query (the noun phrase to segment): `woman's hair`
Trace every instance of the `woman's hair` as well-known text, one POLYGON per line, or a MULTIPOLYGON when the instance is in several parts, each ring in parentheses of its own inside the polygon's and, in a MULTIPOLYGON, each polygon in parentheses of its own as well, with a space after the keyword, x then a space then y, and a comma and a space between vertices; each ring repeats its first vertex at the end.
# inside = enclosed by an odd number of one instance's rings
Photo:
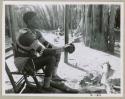
POLYGON ((32 19, 32 17, 36 16, 36 13, 32 11, 31 11, 24 13, 23 18, 23 19, 26 24, 28 24, 28 20, 32 19))

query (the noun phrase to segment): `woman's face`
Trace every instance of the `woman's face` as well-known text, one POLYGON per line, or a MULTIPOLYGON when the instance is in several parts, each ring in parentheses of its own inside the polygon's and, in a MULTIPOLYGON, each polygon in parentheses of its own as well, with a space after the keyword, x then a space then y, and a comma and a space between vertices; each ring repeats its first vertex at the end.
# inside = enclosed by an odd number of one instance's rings
POLYGON ((40 18, 37 16, 33 16, 28 22, 28 27, 35 29, 39 29, 40 27, 40 18))

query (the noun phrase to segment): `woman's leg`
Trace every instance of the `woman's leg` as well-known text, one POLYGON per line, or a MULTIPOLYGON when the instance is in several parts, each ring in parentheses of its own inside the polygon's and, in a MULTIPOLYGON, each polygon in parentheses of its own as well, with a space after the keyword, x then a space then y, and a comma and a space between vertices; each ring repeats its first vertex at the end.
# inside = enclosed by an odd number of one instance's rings
POLYGON ((45 70, 44 71, 45 75, 44 79, 44 83, 43 87, 45 88, 49 88, 50 87, 50 83, 52 76, 53 70, 55 69, 56 59, 54 56, 45 56, 43 57, 42 55, 41 57, 33 59, 34 61, 35 66, 36 64, 36 70, 40 70, 39 69, 43 68, 43 66, 45 66, 45 70))
POLYGON ((57 71, 59 63, 60 62, 61 52, 59 52, 55 54, 56 62, 55 68, 53 72, 53 76, 56 76, 57 75, 57 71))

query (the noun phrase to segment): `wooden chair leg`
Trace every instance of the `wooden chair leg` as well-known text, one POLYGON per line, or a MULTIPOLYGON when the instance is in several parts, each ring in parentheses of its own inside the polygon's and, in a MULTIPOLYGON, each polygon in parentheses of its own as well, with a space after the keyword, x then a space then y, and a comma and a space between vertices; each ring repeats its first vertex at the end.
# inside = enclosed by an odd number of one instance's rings
POLYGON ((13 77, 11 73, 9 67, 8 69, 7 63, 5 63, 5 67, 7 74, 9 77, 11 83, 13 87, 15 93, 18 93, 18 91, 13 77))
POLYGON ((27 85, 30 85, 29 80, 28 82, 27 77, 28 77, 25 73, 24 78, 27 85))
POLYGON ((23 88, 25 84, 24 78, 22 76, 18 82, 16 82, 14 80, 13 75, 9 68, 8 67, 6 61, 5 63, 5 68, 8 76, 13 87, 15 93, 19 93, 23 88), (22 82, 22 83, 21 84, 21 82, 22 82))
MULTIPOLYGON (((30 76, 33 78, 33 79, 37 87, 41 86, 40 85, 37 79, 35 74, 30 76)), ((24 78, 27 85, 31 85, 32 86, 29 82, 27 78, 27 76, 28 75, 24 74, 24 78)))

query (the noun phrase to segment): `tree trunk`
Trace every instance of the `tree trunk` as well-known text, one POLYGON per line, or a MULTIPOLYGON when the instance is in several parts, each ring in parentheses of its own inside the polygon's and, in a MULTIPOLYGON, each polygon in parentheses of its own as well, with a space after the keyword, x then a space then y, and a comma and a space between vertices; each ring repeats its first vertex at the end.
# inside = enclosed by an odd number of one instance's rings
POLYGON ((108 40, 109 32, 109 6, 107 5, 103 5, 102 12, 102 32, 104 35, 103 34, 104 38, 104 46, 103 44, 104 48, 104 51, 108 51, 108 44, 109 38, 108 40))
MULTIPOLYGON (((90 37, 91 35, 91 42, 90 47, 93 48, 100 50, 103 50, 101 51, 105 50, 105 46, 103 45, 105 45, 105 41, 104 34, 102 31, 102 20, 103 22, 102 15, 103 12, 102 11, 103 6, 101 5, 93 5, 92 10, 93 10, 92 13, 93 17, 92 15, 92 22, 93 22, 91 27, 92 27, 92 29, 90 37)), ((90 31, 91 29, 91 28, 89 28, 90 31)))
POLYGON ((90 46, 91 41, 92 29, 92 5, 86 5, 85 8, 85 44, 86 46, 90 46))
POLYGON ((108 47, 109 49, 108 48, 109 52, 114 53, 114 49, 115 39, 115 31, 114 33, 115 22, 116 10, 114 6, 112 5, 110 9, 110 13, 109 24, 110 22, 109 27, 109 41, 108 45, 109 45, 108 47))

